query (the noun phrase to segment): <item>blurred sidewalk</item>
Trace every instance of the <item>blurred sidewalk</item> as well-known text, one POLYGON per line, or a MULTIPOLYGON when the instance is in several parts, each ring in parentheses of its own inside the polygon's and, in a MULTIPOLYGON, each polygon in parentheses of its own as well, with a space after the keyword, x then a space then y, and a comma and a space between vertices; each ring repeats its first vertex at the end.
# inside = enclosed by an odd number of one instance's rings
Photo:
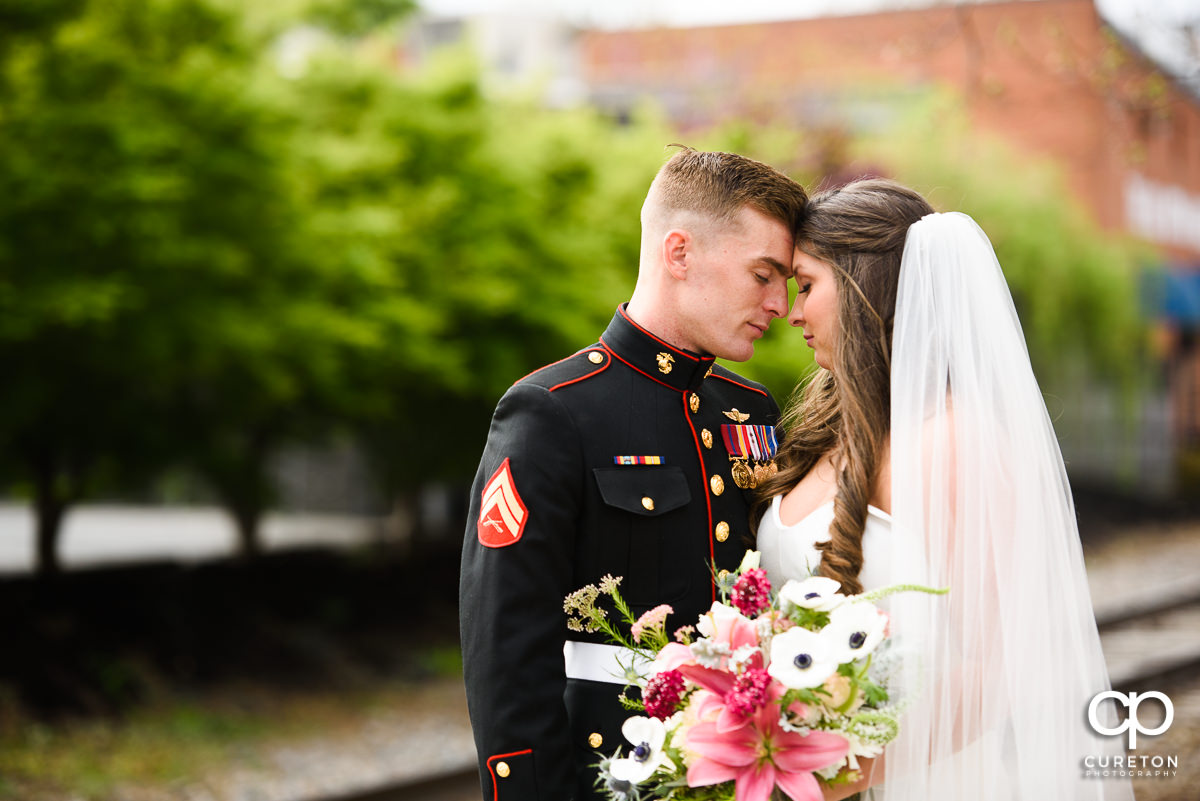
MULTIPOLYGON (((72 508, 66 515, 58 547, 64 569, 164 560, 195 561, 227 557, 236 553, 237 542, 234 524, 226 512, 216 507, 159 507, 87 504, 72 508)), ((265 550, 318 545, 349 547, 378 541, 384 534, 384 518, 308 513, 269 513, 263 519, 260 539, 265 550)), ((31 573, 35 563, 34 518, 30 505, 0 502, 0 575, 31 573)))
POLYGON ((1084 543, 1084 555, 1096 618, 1101 622, 1126 615, 1139 609, 1157 605, 1181 594, 1200 592, 1200 520, 1124 527, 1096 544, 1084 543))

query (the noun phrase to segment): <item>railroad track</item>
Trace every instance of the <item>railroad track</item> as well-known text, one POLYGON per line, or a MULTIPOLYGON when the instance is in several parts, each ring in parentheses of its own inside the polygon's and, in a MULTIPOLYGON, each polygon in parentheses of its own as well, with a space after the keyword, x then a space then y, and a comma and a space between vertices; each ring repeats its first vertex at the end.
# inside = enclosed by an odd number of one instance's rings
POLYGON ((1157 684, 1168 686, 1182 679, 1195 677, 1200 669, 1200 577, 1191 577, 1136 603, 1127 604, 1119 610, 1098 614, 1097 621, 1113 687, 1123 691, 1161 689, 1157 684))
MULTIPOLYGON (((1113 609, 1100 609, 1097 621, 1113 687, 1120 691, 1166 689, 1183 679, 1195 677, 1200 670, 1200 578, 1158 586, 1148 595, 1113 609)), ((435 776, 378 788, 367 792, 329 797, 319 801, 478 801, 481 797, 477 772, 474 765, 435 776)))
POLYGON ((473 765, 468 768, 456 770, 416 780, 384 786, 364 792, 324 797, 318 801, 480 801, 481 797, 480 781, 476 767, 473 765))

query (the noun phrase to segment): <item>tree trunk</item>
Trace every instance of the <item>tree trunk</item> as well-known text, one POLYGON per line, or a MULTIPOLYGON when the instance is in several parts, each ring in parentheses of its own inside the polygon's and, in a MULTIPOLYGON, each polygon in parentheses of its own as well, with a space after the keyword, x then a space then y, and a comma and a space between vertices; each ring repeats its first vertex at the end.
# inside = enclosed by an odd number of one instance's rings
POLYGON ((237 531, 238 543, 238 557, 245 561, 250 561, 261 555, 262 550, 259 538, 259 526, 261 519, 261 510, 250 504, 236 504, 232 509, 237 531))
POLYGON ((36 558, 35 571, 37 576, 46 579, 55 577, 62 571, 58 551, 58 542, 61 523, 68 505, 67 500, 57 490, 57 474, 49 460, 40 460, 34 471, 34 503, 36 518, 36 558))

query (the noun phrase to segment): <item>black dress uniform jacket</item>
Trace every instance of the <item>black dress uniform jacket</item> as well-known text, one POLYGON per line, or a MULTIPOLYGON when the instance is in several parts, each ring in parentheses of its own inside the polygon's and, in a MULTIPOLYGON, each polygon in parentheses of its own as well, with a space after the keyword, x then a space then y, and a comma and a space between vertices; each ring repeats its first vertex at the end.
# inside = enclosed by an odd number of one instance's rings
POLYGON ((766 390, 701 356, 672 347, 633 322, 620 307, 599 342, 518 381, 498 403, 474 484, 461 566, 460 619, 466 686, 485 800, 494 801, 568 801, 602 797, 592 788, 600 755, 629 750, 619 730, 629 714, 617 701, 620 685, 565 678, 563 649, 564 639, 604 641, 600 636, 568 632, 562 606, 565 595, 608 574, 624 577, 620 588, 636 615, 662 602, 675 608, 667 629, 695 623, 716 597, 711 568, 734 570, 749 544, 748 492, 736 488, 721 433, 721 424, 775 425, 779 408, 766 390), (621 456, 660 457, 661 464, 617 464, 621 456))

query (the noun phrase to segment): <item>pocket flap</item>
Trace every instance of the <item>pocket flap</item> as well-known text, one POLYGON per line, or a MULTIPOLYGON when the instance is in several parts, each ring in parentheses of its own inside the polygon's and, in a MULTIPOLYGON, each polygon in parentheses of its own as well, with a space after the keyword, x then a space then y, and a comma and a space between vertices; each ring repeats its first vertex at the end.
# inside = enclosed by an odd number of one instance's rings
POLYGON ((659 516, 682 506, 690 502, 690 493, 682 467, 675 465, 648 465, 644 466, 599 467, 593 470, 604 503, 628 512, 645 516, 659 516))

